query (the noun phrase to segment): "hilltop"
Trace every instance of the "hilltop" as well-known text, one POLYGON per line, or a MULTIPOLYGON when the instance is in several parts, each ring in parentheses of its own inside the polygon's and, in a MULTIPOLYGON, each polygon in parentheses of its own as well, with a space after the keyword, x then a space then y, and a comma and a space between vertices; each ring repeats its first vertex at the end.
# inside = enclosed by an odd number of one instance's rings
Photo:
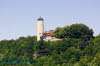
MULTIPOLYGON (((30 62, 29 65, 38 66, 100 66, 100 35, 96 36, 97 37, 93 36, 93 32, 94 33, 92 29, 91 29, 87 26, 83 24, 71 24, 73 25, 62 27, 57 27, 54 31, 53 35, 54 37, 62 39, 63 40, 51 41, 42 41, 44 40, 37 41, 37 37, 36 36, 20 37, 19 39, 13 40, 4 40, 0 41, 0 59, 9 58, 17 58, 30 60, 34 60, 37 62, 35 63, 30 62)), ((0 60, 0 64, 3 65, 1 61, 0 60)))

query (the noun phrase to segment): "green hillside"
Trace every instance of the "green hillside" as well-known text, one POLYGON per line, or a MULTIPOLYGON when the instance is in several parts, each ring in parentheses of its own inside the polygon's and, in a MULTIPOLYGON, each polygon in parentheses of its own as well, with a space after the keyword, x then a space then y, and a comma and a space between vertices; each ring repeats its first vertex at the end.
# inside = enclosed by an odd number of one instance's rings
POLYGON ((47 41, 49 42, 43 41, 44 40, 38 41, 36 40, 36 36, 20 37, 19 39, 13 40, 4 40, 0 41, 0 66, 18 66, 50 66, 100 66, 100 35, 96 36, 93 36, 93 30, 86 26, 87 25, 81 24, 71 24, 73 25, 62 27, 57 27, 54 31, 54 32, 53 36, 59 38, 63 39, 62 40, 56 41, 47 41), (17 62, 16 64, 12 63, 10 65, 10 62, 17 62), (6 63, 8 62, 9 64, 6 63), (22 63, 24 64, 19 64, 22 63))

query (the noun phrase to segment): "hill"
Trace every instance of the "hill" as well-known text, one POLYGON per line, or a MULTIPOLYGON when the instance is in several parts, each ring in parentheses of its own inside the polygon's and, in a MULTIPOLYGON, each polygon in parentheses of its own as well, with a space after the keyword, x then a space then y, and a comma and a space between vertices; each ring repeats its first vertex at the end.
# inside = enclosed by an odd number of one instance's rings
MULTIPOLYGON (((71 33, 67 35, 65 34, 67 33, 63 34, 67 36, 68 37, 57 36, 59 34, 61 34, 59 30, 58 33, 56 36, 56 28, 55 31, 55 35, 53 35, 61 38, 62 38, 62 40, 56 41, 47 41, 49 42, 43 41, 44 40, 38 41, 36 40, 36 36, 20 37, 19 39, 15 40, 4 40, 0 41, 0 60, 8 58, 11 59, 11 58, 24 59, 28 60, 33 61, 33 60, 37 62, 25 62, 30 64, 28 65, 37 66, 100 66, 100 35, 99 35, 95 37, 93 35, 93 31, 91 31, 91 29, 84 28, 85 30, 89 31, 88 33, 80 31, 81 29, 79 26, 78 28, 80 28, 80 30, 75 31, 75 29, 74 29, 71 30, 71 28, 70 29, 72 32, 72 36, 71 37, 71 33), (78 33, 81 33, 79 36, 78 33), (85 38, 89 37, 88 38, 88 39, 85 38)), ((0 64, 3 65, 4 65, 3 61, 0 61, 0 64)), ((84 27, 85 26, 80 25, 83 27, 84 27)), ((77 25, 76 23, 74 26, 77 25)), ((18 64, 20 62, 19 60, 18 64)), ((16 65, 19 66, 21 65, 16 65)), ((83 29, 82 27, 82 31, 83 29)), ((7 65, 6 63, 5 65, 7 65)), ((76 28, 77 29, 77 26, 76 28)))

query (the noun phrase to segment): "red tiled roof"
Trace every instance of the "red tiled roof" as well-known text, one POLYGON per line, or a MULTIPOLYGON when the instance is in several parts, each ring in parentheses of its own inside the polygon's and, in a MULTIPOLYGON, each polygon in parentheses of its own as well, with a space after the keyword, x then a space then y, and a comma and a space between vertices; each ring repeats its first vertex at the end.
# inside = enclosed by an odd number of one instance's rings
POLYGON ((53 31, 47 31, 43 33, 47 35, 52 35, 53 33, 53 31))

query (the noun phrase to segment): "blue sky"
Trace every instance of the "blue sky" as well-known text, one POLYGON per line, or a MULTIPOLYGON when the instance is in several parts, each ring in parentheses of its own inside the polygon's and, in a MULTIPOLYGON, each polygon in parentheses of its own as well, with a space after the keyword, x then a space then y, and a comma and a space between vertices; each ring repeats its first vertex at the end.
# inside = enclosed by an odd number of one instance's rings
POLYGON ((14 39, 18 38, 22 36, 28 36, 28 35, 32 36, 36 35, 36 26, 37 20, 40 16, 43 17, 45 25, 45 30, 50 30, 54 29, 59 26, 62 27, 66 25, 70 25, 74 23, 82 23, 88 26, 94 30, 94 34, 95 36, 99 34, 100 32, 100 0, 0 0, 0 40, 7 39, 14 39))

